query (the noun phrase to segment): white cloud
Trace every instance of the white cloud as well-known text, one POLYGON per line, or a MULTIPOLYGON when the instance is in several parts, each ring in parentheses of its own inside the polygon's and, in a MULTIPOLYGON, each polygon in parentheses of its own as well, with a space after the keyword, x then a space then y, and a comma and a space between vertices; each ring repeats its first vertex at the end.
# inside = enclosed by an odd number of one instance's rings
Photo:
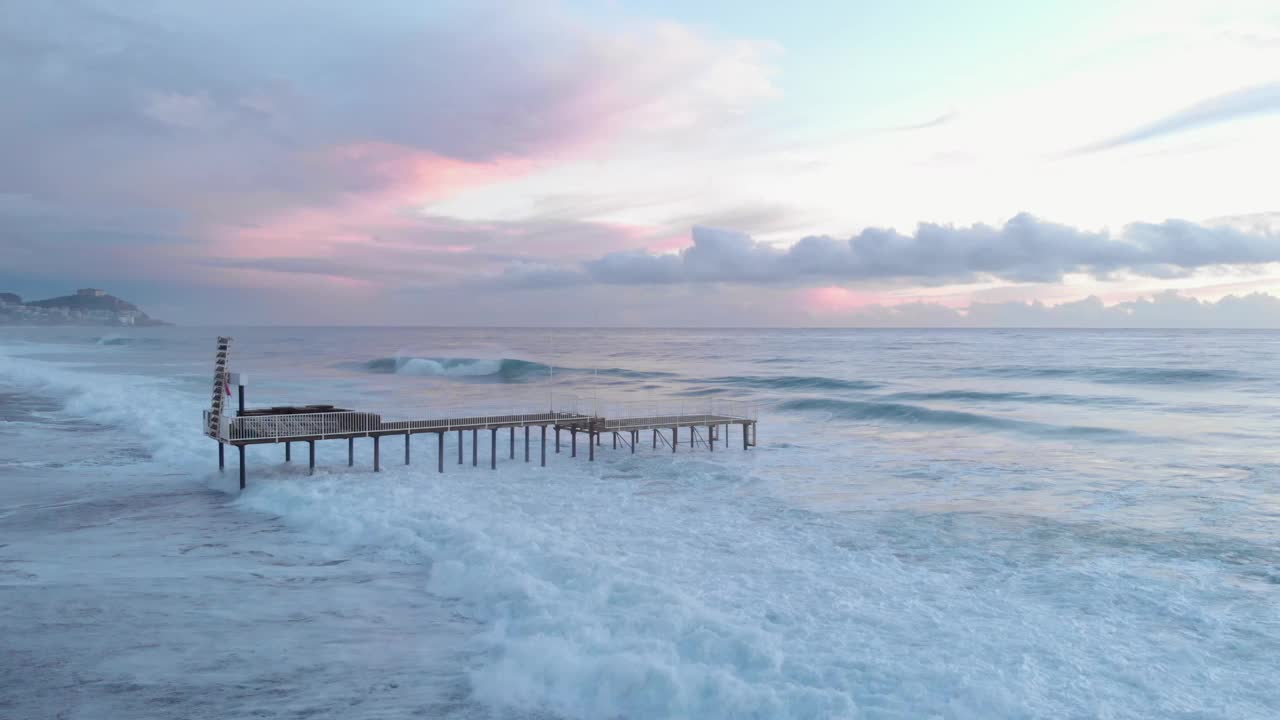
POLYGON ((709 282, 807 284, 885 280, 913 280, 935 285, 995 278, 1012 282, 1057 283, 1069 274, 1087 274, 1101 280, 1119 272, 1154 278, 1184 277, 1197 269, 1224 266, 1250 266, 1280 261, 1280 238, 1268 232, 1243 232, 1227 226, 1210 227, 1172 219, 1159 224, 1133 223, 1118 235, 1081 230, 1020 214, 1001 226, 972 225, 967 227, 921 224, 911 236, 891 230, 867 229, 844 241, 822 236, 807 237, 783 250, 755 241, 745 234, 695 227, 692 246, 676 254, 658 254, 642 251, 616 252, 584 264, 591 279, 606 284, 652 284, 709 282))

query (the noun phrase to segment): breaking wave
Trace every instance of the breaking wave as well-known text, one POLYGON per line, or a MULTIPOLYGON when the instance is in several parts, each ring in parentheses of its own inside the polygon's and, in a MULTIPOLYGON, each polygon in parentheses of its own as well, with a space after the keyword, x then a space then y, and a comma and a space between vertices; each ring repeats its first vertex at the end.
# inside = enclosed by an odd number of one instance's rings
MULTIPOLYGON (((548 364, 513 358, 489 359, 454 357, 435 357, 396 356, 375 359, 362 364, 362 369, 376 373, 467 378, 490 378, 508 382, 517 382, 546 378, 550 372, 548 364)), ((674 373, 659 371, 640 371, 623 368, 611 368, 595 369, 554 367, 554 374, 590 374, 626 380, 671 377, 674 373)))
POLYGON ((93 342, 98 345, 105 346, 149 345, 161 342, 158 338, 146 337, 135 337, 116 335, 107 335, 93 338, 93 342))
POLYGON ((518 359, 434 358, 397 356, 371 360, 364 364, 364 368, 374 373, 470 378, 494 378, 502 381, 517 382, 548 374, 546 365, 518 359))

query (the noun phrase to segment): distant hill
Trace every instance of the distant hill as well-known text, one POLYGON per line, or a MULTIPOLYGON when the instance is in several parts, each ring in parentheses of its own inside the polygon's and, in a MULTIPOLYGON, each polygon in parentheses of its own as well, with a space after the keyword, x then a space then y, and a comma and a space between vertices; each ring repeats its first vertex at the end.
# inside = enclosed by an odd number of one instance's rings
POLYGON ((0 325, 84 325, 107 326, 144 326, 167 325, 168 323, 152 318, 134 304, 95 288, 86 288, 69 295, 23 303, 18 295, 11 293, 0 293, 0 325))
POLYGON ((43 300, 31 301, 25 304, 31 307, 48 308, 55 308, 62 307, 84 311, 95 310, 118 312, 141 312, 137 306, 120 298, 105 293, 101 295, 68 295, 43 300))

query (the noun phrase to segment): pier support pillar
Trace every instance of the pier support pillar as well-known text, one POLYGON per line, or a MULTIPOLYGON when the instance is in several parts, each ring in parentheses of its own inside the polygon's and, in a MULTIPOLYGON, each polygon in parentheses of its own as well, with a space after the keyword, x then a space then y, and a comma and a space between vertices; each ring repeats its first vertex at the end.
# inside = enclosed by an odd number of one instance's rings
POLYGON ((478 428, 473 428, 472 437, 472 461, 473 467, 478 467, 478 428))
POLYGON ((546 425, 541 425, 541 466, 545 467, 546 463, 546 425))
POLYGON ((555 453, 559 455, 561 447, 560 436, 560 427, 556 425, 555 430, 555 453))
POLYGON ((219 441, 218 446, 218 459, 220 473, 221 472, 225 471, 225 448, 223 443, 219 441))
POLYGON ((655 427, 652 432, 652 448, 656 450, 657 443, 657 439, 658 431, 655 427))
POLYGON ((352 467, 354 463, 354 438, 348 438, 348 466, 352 467))
POLYGON ((571 457, 576 457, 576 432, 575 428, 570 430, 571 438, 571 457))
POLYGON ((444 465, 445 435, 444 430, 438 433, 438 473, 444 473, 444 465))
MULTIPOLYGON (((491 469, 496 470, 496 438, 498 430, 497 428, 491 428, 491 469)), ((513 436, 514 438, 514 431, 513 436)))
POLYGON ((530 428, 526 424, 524 427, 524 461, 527 463, 530 459, 530 428))
POLYGON ((457 452, 458 458, 457 462, 460 466, 464 463, 463 450, 463 433, 462 429, 457 431, 458 448, 457 452))
POLYGON ((246 486, 246 470, 245 445, 238 445, 239 467, 239 487, 242 491, 246 486))
POLYGON ((380 436, 374 434, 373 439, 374 455, 374 472, 380 472, 380 436))
POLYGON ((515 460, 516 450, 516 430, 515 426, 510 426, 510 450, 509 459, 515 460))
POLYGON ((743 442, 743 449, 744 451, 748 449, 748 438, 747 425, 748 424, 744 423, 742 428, 743 442))
POLYGON ((672 440, 671 444, 672 448, 672 452, 675 453, 678 445, 678 426, 672 426, 672 440))
POLYGON ((285 455, 285 462, 291 462, 291 442, 286 442, 285 455))
POLYGON ((695 449, 696 430, 696 426, 691 425, 689 429, 690 445, 691 450, 695 449))
POLYGON ((612 435, 612 449, 617 449, 618 434, 615 431, 612 435))
POLYGON ((710 453, 714 451, 714 445, 715 439, 714 435, 715 431, 715 426, 709 425, 708 428, 708 435, 707 442, 710 453))
POLYGON ((406 431, 404 438, 404 463, 406 466, 410 464, 410 442, 411 434, 406 431))
POLYGON ((588 437, 589 453, 589 461, 594 461, 595 452, 595 448, 598 443, 598 437, 596 433, 590 432, 588 437))
POLYGON ((635 454, 636 446, 638 443, 639 430, 632 430, 631 435, 631 454, 635 454))
POLYGON ((315 464, 315 440, 308 440, 309 450, 309 475, 314 474, 315 464))

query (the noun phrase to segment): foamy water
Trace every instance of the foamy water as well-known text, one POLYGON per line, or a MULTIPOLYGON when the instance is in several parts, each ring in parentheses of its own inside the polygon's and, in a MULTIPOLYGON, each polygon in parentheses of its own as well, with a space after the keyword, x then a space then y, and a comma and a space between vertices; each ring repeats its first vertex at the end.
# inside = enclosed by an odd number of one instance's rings
POLYGON ((436 474, 434 435, 414 438, 412 466, 399 465, 398 442, 384 443, 384 473, 372 474, 367 443, 348 470, 344 443, 320 443, 315 477, 273 445, 250 448, 250 488, 241 495, 216 469, 216 445, 199 434, 215 332, 183 328, 103 333, 49 328, 0 335, 0 634, 0 715, 10 717, 902 718, 1271 718, 1280 713, 1280 543, 1276 535, 1280 478, 1272 441, 1278 406, 1280 335, 1270 333, 551 331, 300 329, 235 331, 232 365, 251 374, 253 403, 322 402, 416 416, 440 406, 534 405, 552 393, 573 393, 607 402, 647 398, 693 403, 746 398, 761 403, 760 446, 744 453, 735 435, 714 453, 650 449, 647 435, 635 455, 605 445, 594 464, 550 453, 547 468, 506 459, 506 433, 500 434, 498 471, 456 465, 455 436, 447 437, 445 474, 436 474))

